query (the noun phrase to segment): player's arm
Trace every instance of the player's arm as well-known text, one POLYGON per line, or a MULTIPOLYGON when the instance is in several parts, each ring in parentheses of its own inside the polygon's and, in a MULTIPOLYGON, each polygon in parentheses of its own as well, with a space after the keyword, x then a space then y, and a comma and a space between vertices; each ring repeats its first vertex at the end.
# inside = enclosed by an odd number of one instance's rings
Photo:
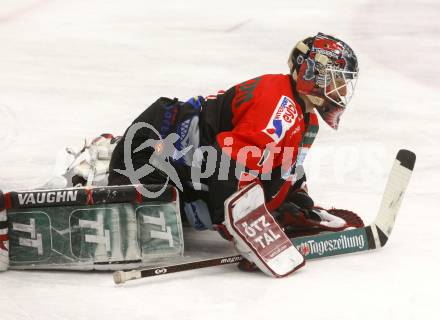
POLYGON ((292 244, 282 229, 275 221, 273 217, 267 209, 265 202, 265 194, 263 188, 258 179, 251 183, 252 175, 250 170, 230 157, 216 143, 215 147, 218 152, 216 173, 209 180, 209 188, 208 199, 209 209, 214 226, 224 237, 232 242, 237 250, 250 264, 254 264, 267 275, 275 277, 284 277, 303 266, 305 262, 303 257, 292 244), (226 170, 224 161, 229 161, 229 166, 226 170))

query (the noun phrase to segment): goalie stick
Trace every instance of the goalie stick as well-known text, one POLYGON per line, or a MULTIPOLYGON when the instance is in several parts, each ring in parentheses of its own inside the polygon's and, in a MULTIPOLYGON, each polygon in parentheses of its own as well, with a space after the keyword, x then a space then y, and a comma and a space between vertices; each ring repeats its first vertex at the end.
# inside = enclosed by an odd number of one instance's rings
MULTIPOLYGON (((308 260, 329 256, 344 254, 376 249, 383 247, 387 242, 393 228, 396 217, 403 199, 404 193, 407 187, 415 164, 416 156, 413 152, 401 149, 398 153, 394 161, 383 195, 381 204, 377 215, 373 223, 363 228, 351 229, 338 232, 324 233, 316 235, 296 238, 291 239, 294 245, 304 256, 308 260)), ((198 261, 161 267, 140 270, 124 271, 118 271, 113 274, 114 282, 120 284, 130 280, 160 275, 168 273, 197 269, 226 264, 237 263, 243 259, 240 255, 232 256, 198 261)))

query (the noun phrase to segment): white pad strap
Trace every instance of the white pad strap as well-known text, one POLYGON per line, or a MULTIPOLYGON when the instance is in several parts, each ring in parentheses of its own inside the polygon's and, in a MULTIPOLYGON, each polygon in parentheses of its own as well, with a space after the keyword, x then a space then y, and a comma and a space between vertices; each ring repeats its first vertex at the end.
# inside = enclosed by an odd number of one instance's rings
POLYGON ((116 144, 111 137, 100 136, 100 137, 94 139, 91 144, 86 144, 81 153, 75 153, 76 158, 66 171, 72 171, 74 175, 78 175, 82 177, 87 181, 87 185, 95 185, 95 182, 104 179, 108 173, 110 160, 116 144))

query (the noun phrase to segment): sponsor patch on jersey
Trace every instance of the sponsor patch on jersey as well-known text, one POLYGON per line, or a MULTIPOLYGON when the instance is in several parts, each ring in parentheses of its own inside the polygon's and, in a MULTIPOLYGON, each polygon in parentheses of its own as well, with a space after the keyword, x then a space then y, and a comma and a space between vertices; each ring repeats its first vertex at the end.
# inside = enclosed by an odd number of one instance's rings
POLYGON ((283 95, 280 99, 265 129, 261 130, 265 133, 276 143, 279 143, 283 138, 288 130, 293 126, 298 115, 297 111, 294 104, 293 100, 288 97, 283 95))

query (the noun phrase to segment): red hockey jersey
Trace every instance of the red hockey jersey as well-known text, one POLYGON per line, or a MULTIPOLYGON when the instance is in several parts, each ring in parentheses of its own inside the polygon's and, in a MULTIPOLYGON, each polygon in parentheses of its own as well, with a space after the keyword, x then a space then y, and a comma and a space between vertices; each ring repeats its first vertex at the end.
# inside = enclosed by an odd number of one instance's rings
POLYGON ((225 92, 216 96, 207 97, 207 113, 215 114, 220 119, 213 125, 208 119, 207 123, 211 125, 211 132, 215 137, 217 143, 231 158, 252 170, 257 170, 260 174, 269 172, 280 166, 285 170, 295 164, 300 148, 308 148, 311 143, 302 143, 306 128, 310 125, 314 126, 312 136, 316 135, 318 122, 315 113, 306 114, 306 121, 304 111, 304 104, 294 90, 294 84, 290 75, 276 74, 270 74, 258 77, 237 85, 225 92))

